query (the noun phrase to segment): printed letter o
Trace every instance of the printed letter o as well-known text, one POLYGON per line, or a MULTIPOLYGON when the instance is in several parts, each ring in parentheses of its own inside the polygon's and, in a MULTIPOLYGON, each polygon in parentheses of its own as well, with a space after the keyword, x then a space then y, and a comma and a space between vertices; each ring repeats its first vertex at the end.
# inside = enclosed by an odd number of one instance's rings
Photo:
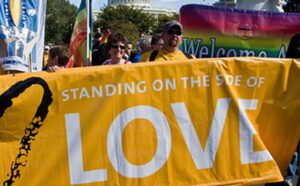
POLYGON ((151 175, 157 171, 165 164, 168 159, 170 153, 171 145, 171 138, 169 125, 167 120, 163 113, 159 110, 153 107, 149 106, 137 106, 128 109, 119 114, 113 121, 108 133, 107 144, 108 156, 111 163, 115 170, 119 172, 122 175, 129 178, 142 178, 151 175), (150 121, 153 125, 155 129, 157 138, 157 149, 155 154, 151 161, 143 165, 138 166, 128 162, 124 155, 122 147, 122 135, 127 124, 136 119, 145 119, 150 121))

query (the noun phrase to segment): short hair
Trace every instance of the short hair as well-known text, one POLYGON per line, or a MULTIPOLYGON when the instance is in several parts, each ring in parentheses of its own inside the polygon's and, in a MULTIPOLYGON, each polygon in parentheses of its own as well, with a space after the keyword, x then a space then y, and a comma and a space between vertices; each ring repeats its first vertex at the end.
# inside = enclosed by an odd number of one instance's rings
POLYGON ((145 48, 149 48, 151 47, 151 43, 152 37, 148 35, 147 36, 143 36, 142 39, 141 37, 138 43, 138 49, 142 51, 140 52, 143 52, 145 48))
POLYGON ((162 35, 160 34, 157 34, 153 35, 153 36, 151 40, 151 45, 155 45, 159 43, 158 42, 162 39, 162 35))
POLYGON ((286 56, 288 58, 300 58, 300 53, 296 52, 295 53, 295 49, 300 43, 300 33, 295 34, 291 39, 288 47, 288 48, 286 56))
POLYGON ((70 55, 69 53, 69 49, 65 46, 59 45, 57 46, 53 46, 49 51, 49 56, 51 59, 55 57, 58 57, 58 65, 63 66, 65 66, 69 60, 70 55))
POLYGON ((128 41, 127 40, 127 39, 123 34, 119 33, 113 33, 115 34, 111 34, 108 38, 107 42, 107 46, 108 50, 110 50, 112 46, 113 43, 121 42, 125 44, 126 45, 128 41))

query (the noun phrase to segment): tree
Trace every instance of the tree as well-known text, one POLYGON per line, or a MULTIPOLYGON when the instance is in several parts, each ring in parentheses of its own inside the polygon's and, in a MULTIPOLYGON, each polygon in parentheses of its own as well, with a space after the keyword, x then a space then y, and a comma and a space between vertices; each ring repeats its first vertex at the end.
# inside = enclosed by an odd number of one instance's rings
POLYGON ((134 44, 138 41, 139 37, 139 32, 137 26, 130 22, 129 23, 123 22, 119 20, 112 20, 110 23, 110 27, 114 32, 118 32, 124 34, 130 42, 134 44))
POLYGON ((68 0, 48 0, 47 3, 46 23, 45 30, 45 43, 62 44, 71 42, 70 41, 71 36, 73 29, 73 28, 77 14, 77 8, 75 5, 71 5, 68 0))
POLYGON ((143 10, 132 6, 118 5, 120 6, 110 6, 102 8, 102 12, 99 13, 97 21, 94 24, 94 28, 101 27, 105 27, 109 28, 114 32, 120 32, 124 34, 128 39, 132 41, 133 45, 139 39, 140 34, 148 34, 159 33, 162 29, 163 25, 166 21, 173 20, 173 19, 178 20, 178 13, 171 16, 163 15, 165 16, 160 16, 156 19, 148 13, 144 13, 143 10))
POLYGON ((286 0, 286 3, 283 7, 284 11, 287 12, 300 12, 300 1, 298 0, 286 0))
POLYGON ((179 20, 179 15, 175 13, 174 14, 170 16, 166 15, 163 15, 159 16, 153 29, 153 33, 161 33, 164 25, 165 23, 171 20, 179 20))
POLYGON ((137 8, 130 6, 121 5, 117 6, 109 6, 102 8, 102 13, 100 13, 98 17, 98 21, 94 24, 98 26, 98 24, 102 26, 107 27, 111 26, 110 22, 118 20, 123 22, 126 23, 131 23, 135 25, 140 33, 144 32, 148 34, 151 30, 151 29, 155 22, 155 19, 142 11, 142 9, 137 8))
POLYGON ((155 24, 155 19, 146 13, 145 13, 140 9, 128 6, 120 5, 118 6, 109 6, 102 8, 102 12, 98 15, 98 18, 94 25, 95 28, 99 27, 103 27, 110 28, 112 32, 120 32, 124 34, 128 39, 132 41, 132 42, 137 41, 141 33, 151 34, 153 27, 155 24))

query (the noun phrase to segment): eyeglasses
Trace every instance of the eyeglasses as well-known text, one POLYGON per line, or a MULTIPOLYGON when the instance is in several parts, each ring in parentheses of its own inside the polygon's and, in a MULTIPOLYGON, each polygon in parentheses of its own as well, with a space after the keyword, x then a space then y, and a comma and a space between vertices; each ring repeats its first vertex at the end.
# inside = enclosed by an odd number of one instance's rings
POLYGON ((126 48, 124 45, 111 45, 112 48, 117 49, 119 48, 123 50, 126 48))
POLYGON ((183 33, 179 30, 171 30, 167 31, 167 34, 172 35, 177 34, 175 35, 181 36, 182 34, 183 33))

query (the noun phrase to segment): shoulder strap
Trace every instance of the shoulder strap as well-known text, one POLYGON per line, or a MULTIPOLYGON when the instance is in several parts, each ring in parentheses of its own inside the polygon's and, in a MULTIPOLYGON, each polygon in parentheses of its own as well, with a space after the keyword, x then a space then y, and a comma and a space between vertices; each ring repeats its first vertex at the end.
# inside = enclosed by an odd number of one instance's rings
MULTIPOLYGON (((156 58, 158 54, 158 51, 153 51, 150 56, 149 59, 150 62, 153 62, 156 58)), ((191 54, 184 52, 183 52, 185 56, 189 59, 193 59, 193 56, 191 54)))
POLYGON ((191 54, 184 52, 183 52, 185 56, 189 59, 193 59, 193 56, 191 54))
POLYGON ((150 56, 149 59, 150 62, 153 62, 156 58, 158 54, 158 51, 152 51, 150 56))

